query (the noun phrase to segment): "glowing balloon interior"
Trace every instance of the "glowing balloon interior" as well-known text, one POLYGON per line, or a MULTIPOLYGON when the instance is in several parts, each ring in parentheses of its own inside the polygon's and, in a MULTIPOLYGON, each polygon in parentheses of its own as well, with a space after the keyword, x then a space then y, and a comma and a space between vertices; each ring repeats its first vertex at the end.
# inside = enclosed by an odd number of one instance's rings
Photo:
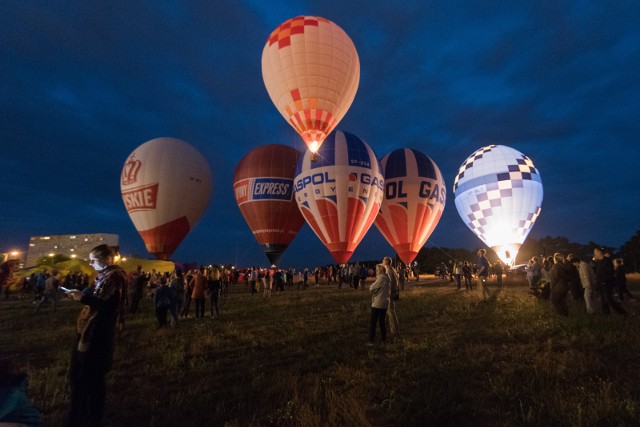
POLYGON ((295 180, 295 195, 298 206, 308 224, 331 253, 337 263, 342 264, 347 262, 377 216, 382 202, 384 187, 384 180, 381 167, 373 151, 368 144, 354 135, 336 130, 325 141, 315 156, 308 150, 298 164, 295 180))
POLYGON ((380 212, 375 222, 377 228, 406 264, 410 264, 414 260, 418 253, 434 230, 440 219, 446 203, 446 188, 441 172, 435 163, 428 156, 417 150, 404 148, 398 149, 383 157, 381 163, 384 170, 385 186, 385 195, 380 212))
POLYGON ((242 214, 259 244, 264 246, 270 264, 276 265, 283 253, 304 224, 304 220, 293 197, 293 186, 297 163, 302 153, 291 147, 278 144, 272 144, 259 147, 246 154, 236 167, 234 174, 234 192, 236 200, 242 214))
POLYGON ((342 119, 353 102, 359 84, 360 70, 359 60, 354 44, 346 33, 336 24, 324 18, 309 16, 301 16, 285 21, 271 33, 263 50, 262 59, 262 70, 264 83, 271 99, 280 113, 301 136, 311 151, 315 153, 328 135, 342 119))
POLYGON ((212 178, 210 169, 206 160, 193 146, 181 140, 172 138, 157 138, 144 143, 133 151, 124 165, 121 176, 121 192, 125 207, 132 221, 145 243, 148 252, 155 255, 159 259, 168 259, 197 222, 206 209, 212 190, 212 178))
POLYGON ((498 145, 491 145, 479 149, 466 159, 460 168, 454 182, 455 205, 465 224, 488 246, 493 249, 505 264, 512 265, 520 248, 540 214, 543 197, 543 188, 540 174, 529 157, 509 147, 498 145))

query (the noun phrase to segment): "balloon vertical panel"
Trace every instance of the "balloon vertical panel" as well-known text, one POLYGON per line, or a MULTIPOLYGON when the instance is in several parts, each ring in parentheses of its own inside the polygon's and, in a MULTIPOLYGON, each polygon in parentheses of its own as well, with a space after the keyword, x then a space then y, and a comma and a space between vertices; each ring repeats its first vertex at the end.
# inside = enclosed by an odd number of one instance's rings
POLYGON ((149 141, 136 148, 129 156, 123 168, 121 176, 121 192, 126 209, 134 225, 144 241, 148 251, 160 259, 168 259, 177 248, 184 238, 196 224, 206 209, 212 192, 212 177, 208 163, 200 153, 191 145, 181 140, 172 138, 158 138, 149 141))

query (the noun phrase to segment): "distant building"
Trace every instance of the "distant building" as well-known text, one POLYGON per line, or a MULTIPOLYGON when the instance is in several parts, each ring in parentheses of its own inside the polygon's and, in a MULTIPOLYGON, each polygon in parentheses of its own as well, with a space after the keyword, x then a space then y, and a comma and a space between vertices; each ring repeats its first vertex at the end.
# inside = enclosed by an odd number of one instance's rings
POLYGON ((25 264, 27 266, 34 266, 40 258, 57 255, 63 255, 72 259, 79 259, 88 260, 90 251, 95 247, 101 244, 106 244, 112 246, 118 246, 119 236, 114 234, 97 233, 97 234, 56 235, 44 236, 31 236, 25 264))

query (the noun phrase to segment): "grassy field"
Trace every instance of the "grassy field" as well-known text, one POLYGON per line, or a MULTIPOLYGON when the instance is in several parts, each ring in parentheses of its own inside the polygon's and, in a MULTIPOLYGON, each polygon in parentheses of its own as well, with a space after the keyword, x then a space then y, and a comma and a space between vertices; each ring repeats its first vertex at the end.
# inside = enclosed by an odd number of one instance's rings
MULTIPOLYGON (((403 292, 397 308, 402 335, 386 345, 366 346, 370 308, 369 292, 327 287, 293 290, 267 298, 247 294, 242 284, 221 302, 220 318, 186 319, 175 328, 157 329, 150 299, 143 302, 142 312, 127 321, 126 330, 117 345, 114 370, 109 374, 105 425, 122 426, 241 426, 276 425, 315 426, 452 425, 497 426, 524 425, 555 426, 603 426, 640 425, 640 302, 624 301, 631 315, 625 318, 615 315, 587 315, 581 306, 571 301, 569 318, 556 317, 547 302, 529 296, 523 283, 491 288, 495 295, 486 302, 480 302, 476 291, 457 291, 449 282, 432 281, 403 292)), ((64 426, 69 397, 66 377, 74 324, 80 305, 66 299, 55 314, 47 309, 34 316, 31 300, 4 301, 0 301, 0 350, 3 356, 12 356, 29 375, 29 395, 44 414, 45 426, 64 426)), ((640 292, 640 276, 630 277, 630 291, 640 292)))

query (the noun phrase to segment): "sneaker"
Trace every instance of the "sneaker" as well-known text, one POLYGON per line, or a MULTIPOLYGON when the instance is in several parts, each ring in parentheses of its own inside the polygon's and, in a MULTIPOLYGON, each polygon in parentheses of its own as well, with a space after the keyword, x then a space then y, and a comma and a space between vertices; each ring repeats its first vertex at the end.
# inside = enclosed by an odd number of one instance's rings
POLYGON ((367 342, 365 346, 368 347, 373 347, 374 345, 375 344, 371 342, 367 342))

